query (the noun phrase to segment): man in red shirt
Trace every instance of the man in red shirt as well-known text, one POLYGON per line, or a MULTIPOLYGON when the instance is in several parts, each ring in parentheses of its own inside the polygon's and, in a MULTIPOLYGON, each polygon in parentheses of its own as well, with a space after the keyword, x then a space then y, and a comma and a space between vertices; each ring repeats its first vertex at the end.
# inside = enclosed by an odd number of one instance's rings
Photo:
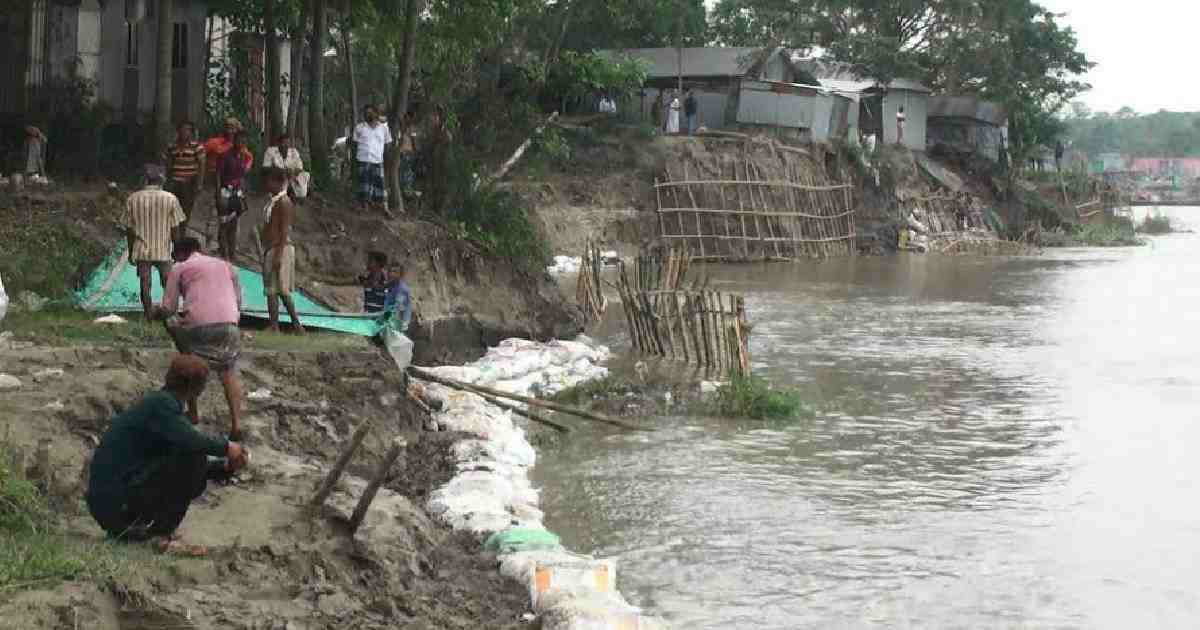
MULTIPOLYGON (((215 215, 219 215, 221 210, 221 200, 220 195, 221 185, 219 179, 218 172, 226 154, 233 147, 236 135, 243 127, 237 118, 230 117, 225 120, 223 133, 211 138, 204 142, 203 147, 206 156, 205 163, 205 181, 213 181, 215 215)), ((210 242, 215 239, 215 234, 209 233, 207 238, 210 242)))
MULTIPOLYGON (((166 320, 167 329, 181 353, 195 355, 203 359, 220 374, 231 417, 230 439, 237 442, 241 439, 240 423, 242 388, 237 367, 241 349, 241 337, 238 325, 242 300, 241 288, 236 270, 228 261, 200 254, 200 242, 194 238, 182 238, 174 244, 175 265, 169 274, 161 306, 156 309, 157 318, 166 320), (184 299, 184 308, 178 315, 180 298, 184 299)), ((188 401, 188 415, 198 420, 198 401, 194 398, 188 401)))
POLYGON ((247 147, 246 132, 236 132, 233 146, 224 155, 218 169, 218 179, 220 183, 217 213, 219 224, 218 238, 221 256, 232 263, 236 254, 239 219, 246 210, 244 191, 244 180, 253 163, 253 156, 247 147))

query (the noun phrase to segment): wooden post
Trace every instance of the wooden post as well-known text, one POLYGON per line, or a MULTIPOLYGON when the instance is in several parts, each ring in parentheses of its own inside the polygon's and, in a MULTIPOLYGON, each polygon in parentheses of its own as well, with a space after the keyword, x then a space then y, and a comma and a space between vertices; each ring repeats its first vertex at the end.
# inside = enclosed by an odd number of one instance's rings
POLYGON ((380 487, 385 481, 389 472, 407 445, 405 438, 398 437, 393 439, 392 444, 360 498, 356 507, 349 521, 349 525, 352 532, 356 531, 361 524, 380 487))
POLYGON ((362 443, 370 428, 370 421, 363 421, 356 430, 347 446, 343 450, 318 489, 308 506, 310 512, 320 508, 334 488, 345 468, 362 443))

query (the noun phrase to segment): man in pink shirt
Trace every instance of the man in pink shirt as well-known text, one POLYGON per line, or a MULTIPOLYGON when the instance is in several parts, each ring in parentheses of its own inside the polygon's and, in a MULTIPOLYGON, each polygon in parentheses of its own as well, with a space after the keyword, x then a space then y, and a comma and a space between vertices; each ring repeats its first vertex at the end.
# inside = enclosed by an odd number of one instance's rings
MULTIPOLYGON (((235 268, 225 260, 201 254, 199 240, 190 237, 181 239, 174 244, 173 258, 176 263, 168 275, 162 303, 156 310, 157 318, 166 320, 167 329, 181 353, 195 355, 203 359, 220 374, 231 416, 230 440, 240 442, 242 438, 240 428, 242 386, 236 365, 241 351, 241 337, 238 325, 242 300, 240 283, 235 268), (184 309, 179 311, 179 299, 184 299, 184 309)), ((197 399, 188 400, 188 412, 195 424, 199 419, 197 399)))

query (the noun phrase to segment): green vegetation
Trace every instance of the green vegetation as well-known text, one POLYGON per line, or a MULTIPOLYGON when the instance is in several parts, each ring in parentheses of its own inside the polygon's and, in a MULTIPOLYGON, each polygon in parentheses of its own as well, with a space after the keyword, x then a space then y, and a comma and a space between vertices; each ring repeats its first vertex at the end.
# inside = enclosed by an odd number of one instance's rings
POLYGON ((1141 224, 1137 227, 1137 232, 1146 234, 1159 235, 1174 232, 1169 216, 1161 215, 1163 216, 1147 216, 1141 224))
POLYGON ((549 400, 563 404, 584 407, 593 401, 611 398, 623 397, 630 394, 642 394, 647 387, 611 373, 603 378, 584 382, 561 391, 549 397, 549 400))
POLYGON ((44 218, 22 220, 0 216, 0 232, 4 233, 3 254, 0 258, 0 276, 11 299, 15 299, 24 291, 31 291, 55 303, 69 303, 76 288, 106 253, 100 244, 84 237, 70 226, 58 221, 44 218))
POLYGON ((747 418, 759 420, 781 420, 813 416, 814 412, 804 404, 799 394, 795 391, 775 389, 764 379, 752 376, 732 376, 729 382, 719 387, 711 403, 711 412, 716 415, 732 418, 747 418))
POLYGON ((124 579, 142 567, 161 562, 149 549, 71 535, 64 529, 61 517, 52 510, 47 499, 34 483, 23 478, 21 471, 12 470, 9 445, 0 443, 0 595, 28 588, 53 586, 56 582, 75 579, 103 581, 116 578, 124 579))
POLYGON ((1066 120, 1073 147, 1092 155, 1106 152, 1159 157, 1177 157, 1200 156, 1200 112, 1160 112, 1141 115, 1127 106, 1114 113, 1092 112, 1083 103, 1071 103, 1072 112, 1066 120))
POLYGON ((1132 222, 1127 219, 1112 219, 1105 222, 1085 225, 1080 227, 1073 236, 1076 242, 1084 246, 1095 247, 1111 247, 1144 245, 1144 241, 1137 237, 1132 222))

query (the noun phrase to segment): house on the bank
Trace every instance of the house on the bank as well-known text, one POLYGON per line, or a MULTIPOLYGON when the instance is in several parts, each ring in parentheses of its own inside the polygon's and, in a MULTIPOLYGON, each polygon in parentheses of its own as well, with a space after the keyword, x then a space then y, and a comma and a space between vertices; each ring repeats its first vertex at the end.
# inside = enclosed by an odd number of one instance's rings
POLYGON ((601 54, 639 59, 645 63, 648 72, 645 85, 639 96, 639 108, 643 120, 649 120, 654 102, 660 93, 670 95, 682 89, 681 100, 688 90, 694 90, 698 103, 699 124, 709 129, 742 130, 756 128, 818 141, 847 136, 851 121, 851 100, 821 87, 813 77, 796 68, 788 51, 782 48, 724 47, 660 48, 609 50, 601 54))
POLYGON ((793 66, 799 71, 816 78, 822 87, 853 102, 854 115, 848 117, 853 123, 849 134, 862 136, 873 135, 886 144, 896 144, 899 136, 898 114, 904 113, 903 145, 914 151, 925 151, 926 145, 928 102, 931 90, 917 81, 904 78, 896 78, 886 83, 870 77, 862 76, 851 64, 822 58, 793 59, 793 66))
POLYGON ((932 96, 928 98, 927 146, 931 149, 939 145, 958 152, 973 153, 994 161, 998 161, 1008 142, 1007 114, 1000 104, 982 100, 973 96, 932 96))
POLYGON ((1154 178, 1178 178, 1189 180, 1200 178, 1200 158, 1141 157, 1132 159, 1128 170, 1154 178))
MULTIPOLYGON (((0 57, 9 61, 0 68, 0 115, 25 115, 39 103, 39 96, 75 77, 95 84, 95 97, 127 118, 154 111, 157 96, 158 26, 158 0, 32 0, 0 12, 0 57)), ((202 0, 173 0, 171 62, 172 119, 197 118, 203 113, 202 88, 205 77, 205 30, 208 5, 202 0)))

